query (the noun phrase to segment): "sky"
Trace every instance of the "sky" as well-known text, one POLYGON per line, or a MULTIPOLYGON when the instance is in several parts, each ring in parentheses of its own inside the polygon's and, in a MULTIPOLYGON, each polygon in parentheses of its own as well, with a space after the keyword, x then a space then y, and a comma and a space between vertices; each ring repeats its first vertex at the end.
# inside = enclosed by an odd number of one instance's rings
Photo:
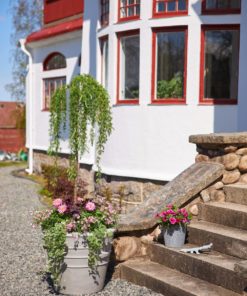
POLYGON ((11 46, 10 42, 11 26, 11 15, 9 11, 9 0, 0 0, 0 41, 1 39, 0 46, 0 101, 8 101, 13 100, 16 98, 11 98, 10 94, 5 90, 5 85, 11 82, 12 82, 11 73, 11 46))

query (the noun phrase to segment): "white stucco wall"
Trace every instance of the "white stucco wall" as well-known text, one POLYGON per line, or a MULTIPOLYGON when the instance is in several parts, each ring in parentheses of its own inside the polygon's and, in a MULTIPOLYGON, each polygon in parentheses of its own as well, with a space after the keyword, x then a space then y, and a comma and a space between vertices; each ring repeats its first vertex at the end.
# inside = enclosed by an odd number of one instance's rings
MULTIPOLYGON (((196 153, 194 145, 188 143, 188 137, 192 134, 203 133, 237 131, 238 127, 237 113, 238 105, 199 106, 200 51, 201 24, 238 24, 246 18, 246 5, 242 9, 242 15, 201 16, 201 1, 195 0, 190 0, 188 16, 152 19, 152 0, 144 0, 141 5, 141 20, 117 23, 117 1, 111 1, 111 13, 109 26, 98 30, 97 37, 109 36, 109 91, 113 107, 114 131, 107 145, 102 161, 102 168, 105 173, 116 175, 166 180, 170 180, 188 166, 192 164, 196 153), (159 27, 180 26, 188 25, 187 87, 187 105, 150 105, 151 101, 152 30, 152 28, 159 27), (138 106, 116 106, 117 69, 116 65, 117 43, 116 33, 133 29, 140 29, 140 97, 138 106)), ((98 67, 97 77, 100 77, 100 67, 98 67)), ((245 75, 241 74, 246 78, 246 67, 242 71, 245 75)), ((242 39, 247 38, 243 36, 244 31, 241 27, 242 39)))
MULTIPOLYGON (((247 107, 247 101, 246 97, 247 89, 246 79, 247 75, 247 68, 245 56, 247 51, 247 1, 242 1, 242 15, 201 16, 201 0, 190 0, 188 16, 173 17, 156 19, 152 18, 152 0, 141 0, 141 20, 117 23, 117 1, 110 0, 110 24, 105 28, 100 28, 99 19, 99 0, 85 0, 85 9, 82 42, 80 38, 54 42, 34 49, 35 92, 34 101, 35 134, 34 141, 34 149, 47 149, 49 140, 48 136, 49 112, 42 112, 42 79, 46 77, 59 76, 66 74, 68 83, 72 76, 78 74, 77 59, 82 49, 82 58, 81 73, 89 73, 94 76, 100 81, 101 73, 101 58, 98 38, 108 35, 109 43, 109 84, 108 89, 111 99, 114 130, 107 144, 102 160, 102 169, 104 173, 119 176, 147 178, 161 180, 170 180, 194 162, 194 158, 196 153, 194 145, 188 143, 188 135, 200 133, 227 132, 247 129, 247 121, 245 114, 247 107), (199 105, 200 52, 201 24, 240 24, 241 24, 240 72, 239 83, 239 105, 225 105, 205 106, 199 105), (152 52, 152 28, 159 27, 180 26, 188 25, 187 89, 186 97, 186 105, 151 105, 151 74, 152 52), (133 29, 140 29, 140 92, 139 105, 116 105, 117 71, 117 32, 127 31, 133 29), (65 55, 67 60, 67 70, 50 71, 45 74, 42 70, 42 63, 46 56, 53 51, 59 51, 65 55)), ((82 162, 94 164, 94 152, 92 148, 89 154, 84 157, 82 162)), ((62 152, 68 152, 68 146, 64 143, 62 152)))

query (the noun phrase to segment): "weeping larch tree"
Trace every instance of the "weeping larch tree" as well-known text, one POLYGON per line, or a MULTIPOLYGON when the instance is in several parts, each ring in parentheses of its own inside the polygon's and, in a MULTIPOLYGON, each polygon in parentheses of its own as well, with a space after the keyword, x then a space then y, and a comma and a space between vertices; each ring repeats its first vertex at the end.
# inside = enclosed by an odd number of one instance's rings
POLYGON ((69 135, 70 161, 70 165, 68 171, 69 178, 74 182, 74 197, 73 202, 76 203, 77 193, 77 185, 80 165, 79 161, 81 156, 87 151, 89 141, 92 146, 95 142, 97 171, 96 176, 98 181, 101 173, 100 164, 100 160, 106 143, 113 129, 109 95, 102 85, 97 82, 92 76, 84 74, 75 77, 69 85, 57 89, 51 99, 50 114, 50 143, 49 154, 57 157, 60 149, 60 141, 64 132, 68 129, 69 135))

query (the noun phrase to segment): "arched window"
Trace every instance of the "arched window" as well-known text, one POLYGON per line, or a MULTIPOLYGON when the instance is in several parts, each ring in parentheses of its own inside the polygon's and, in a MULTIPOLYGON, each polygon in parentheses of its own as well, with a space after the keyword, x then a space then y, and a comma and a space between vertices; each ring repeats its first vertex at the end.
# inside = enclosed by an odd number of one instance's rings
POLYGON ((46 71, 57 69, 66 68, 66 59, 64 55, 58 52, 55 52, 48 55, 43 64, 43 70, 46 71))

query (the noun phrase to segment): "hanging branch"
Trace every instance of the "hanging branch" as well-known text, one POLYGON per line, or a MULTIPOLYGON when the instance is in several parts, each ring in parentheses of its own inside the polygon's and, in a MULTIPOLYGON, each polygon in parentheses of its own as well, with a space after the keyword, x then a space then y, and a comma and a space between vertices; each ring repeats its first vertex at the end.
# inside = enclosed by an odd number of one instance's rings
POLYGON ((97 174, 97 179, 99 179, 101 170, 100 167, 100 161, 104 148, 106 142, 113 129, 111 112, 109 102, 109 96, 106 90, 94 78, 89 75, 81 75, 75 77, 67 88, 69 91, 69 106, 66 107, 66 89, 64 88, 57 90, 52 98, 50 122, 50 131, 51 141, 49 150, 56 155, 58 154, 61 136, 61 129, 66 127, 66 109, 69 114, 69 137, 70 157, 69 178, 74 181, 75 185, 74 196, 74 203, 76 200, 77 196, 77 182, 79 171, 79 159, 88 149, 87 144, 89 140, 92 146, 96 139, 96 163, 98 171, 97 174), (95 134, 95 130, 97 127, 97 134, 95 134))

